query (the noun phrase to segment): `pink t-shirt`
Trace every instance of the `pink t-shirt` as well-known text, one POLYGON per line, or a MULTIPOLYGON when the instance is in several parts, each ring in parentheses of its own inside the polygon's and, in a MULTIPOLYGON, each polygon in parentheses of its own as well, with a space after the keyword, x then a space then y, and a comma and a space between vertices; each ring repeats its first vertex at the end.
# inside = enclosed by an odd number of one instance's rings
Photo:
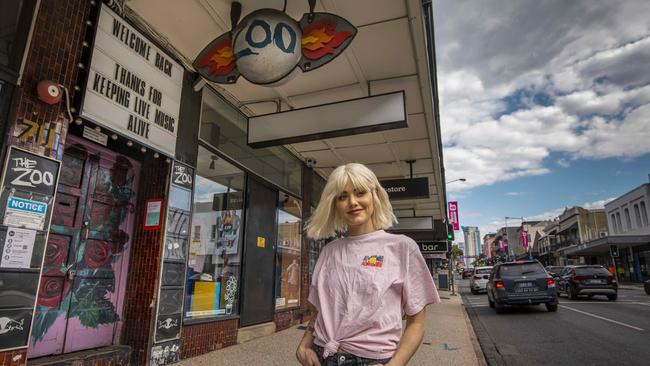
POLYGON ((324 247, 315 267, 308 300, 315 306, 319 313, 315 325, 315 344, 325 348, 324 357, 336 353, 339 348, 363 358, 380 359, 392 357, 396 350, 402 334, 402 314, 413 315, 418 313, 428 304, 440 302, 440 298, 430 273, 416 243, 406 236, 387 233, 382 230, 372 233, 335 240, 324 247))

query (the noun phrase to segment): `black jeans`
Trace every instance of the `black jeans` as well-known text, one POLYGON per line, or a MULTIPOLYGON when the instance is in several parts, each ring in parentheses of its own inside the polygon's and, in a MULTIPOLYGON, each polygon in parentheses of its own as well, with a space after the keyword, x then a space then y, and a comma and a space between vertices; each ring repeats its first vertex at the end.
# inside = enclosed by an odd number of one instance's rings
POLYGON ((381 364, 383 365, 389 362, 392 358, 380 359, 373 359, 365 358, 346 353, 336 353, 331 355, 324 359, 323 356, 324 348, 317 345, 313 343, 313 349, 316 353, 322 366, 367 366, 377 364, 381 364))

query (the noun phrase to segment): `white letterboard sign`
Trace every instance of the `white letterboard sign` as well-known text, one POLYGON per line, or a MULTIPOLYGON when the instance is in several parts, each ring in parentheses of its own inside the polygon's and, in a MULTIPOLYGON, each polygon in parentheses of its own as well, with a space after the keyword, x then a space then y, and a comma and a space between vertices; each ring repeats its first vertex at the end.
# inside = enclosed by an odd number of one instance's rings
POLYGON ((107 128, 171 156, 175 154, 176 137, 179 126, 179 112, 184 68, 106 6, 102 5, 94 46, 81 116, 107 128))

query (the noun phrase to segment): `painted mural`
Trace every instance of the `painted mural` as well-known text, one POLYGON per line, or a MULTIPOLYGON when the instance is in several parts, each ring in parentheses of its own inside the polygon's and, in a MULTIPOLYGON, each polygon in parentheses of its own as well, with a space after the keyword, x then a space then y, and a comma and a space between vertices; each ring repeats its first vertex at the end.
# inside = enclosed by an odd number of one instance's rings
POLYGON ((137 174, 130 160, 115 154, 107 159, 87 152, 79 148, 75 154, 64 154, 59 188, 54 210, 51 233, 47 245, 29 352, 31 357, 75 351, 81 349, 112 344, 116 326, 120 319, 120 300, 124 292, 125 263, 124 259, 128 252, 130 239, 129 234, 132 224, 137 174))

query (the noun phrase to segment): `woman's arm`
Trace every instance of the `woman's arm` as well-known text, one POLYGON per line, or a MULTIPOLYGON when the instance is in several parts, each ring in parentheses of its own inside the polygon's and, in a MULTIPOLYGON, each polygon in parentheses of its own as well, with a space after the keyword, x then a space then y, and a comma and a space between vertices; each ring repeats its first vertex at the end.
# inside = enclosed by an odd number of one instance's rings
POLYGON ((406 315, 406 328, 395 353, 391 360, 387 365, 394 366, 399 366, 406 365, 421 344, 424 335, 425 329, 426 307, 416 314, 411 316, 406 315))
POLYGON ((314 326, 318 313, 310 303, 309 306, 312 311, 313 315, 312 319, 308 323, 307 328, 299 345, 296 352, 296 356, 301 365, 306 366, 320 366, 320 361, 319 363, 318 357, 312 348, 314 336, 313 337, 314 326))

